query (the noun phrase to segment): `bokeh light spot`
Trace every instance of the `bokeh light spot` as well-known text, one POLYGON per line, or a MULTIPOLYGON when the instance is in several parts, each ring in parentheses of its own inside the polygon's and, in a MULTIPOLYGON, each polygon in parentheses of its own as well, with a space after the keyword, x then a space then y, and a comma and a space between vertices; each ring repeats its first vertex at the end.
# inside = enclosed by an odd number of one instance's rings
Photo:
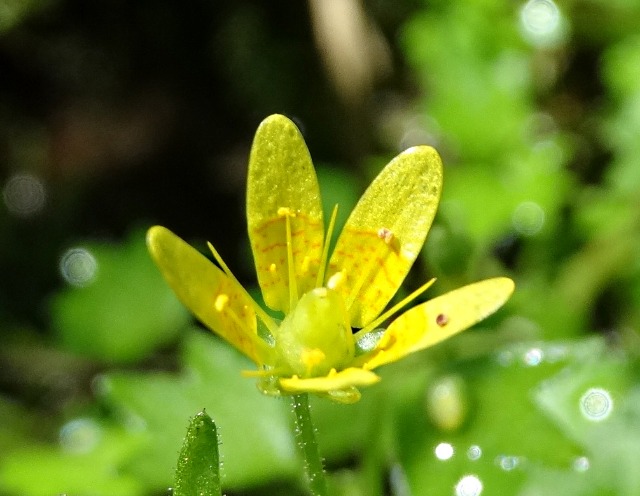
POLYGON ((480 479, 475 475, 467 475, 462 477, 455 487, 455 496, 478 496, 482 493, 483 485, 480 479))
POLYGON ((39 178, 33 175, 24 173, 15 174, 8 180, 3 189, 3 198, 9 212, 19 217, 30 217, 40 212, 44 208, 46 195, 44 184, 39 178))
POLYGON ((501 455, 496 458, 496 464, 503 470, 508 472, 513 470, 517 468, 521 464, 522 458, 517 456, 501 455))
POLYGON ((444 461, 448 460, 452 458, 454 454, 454 450, 453 446, 449 443, 442 442, 438 444, 435 448, 434 452, 436 457, 440 460, 444 461))
POLYGON ((592 388, 587 390, 580 400, 580 408, 584 417, 591 421, 598 422, 608 418, 613 409, 613 400, 609 392, 601 388, 592 388))
POLYGON ((85 287, 92 283, 96 277, 98 268, 98 264, 95 258, 87 249, 80 247, 76 247, 68 250, 61 257, 59 266, 62 277, 70 284, 76 287, 85 287))
POLYGON ((537 234, 543 227, 545 219, 545 214, 543 209, 537 203, 530 201, 526 201, 519 204, 514 211, 512 218, 512 221, 514 229, 521 234, 527 236, 532 236, 537 234))
POLYGON ((468 448, 467 452, 467 456, 469 460, 474 461, 478 460, 482 455, 482 450, 480 446, 476 445, 473 445, 468 448))
POLYGON ((467 414, 467 402, 466 389, 464 381, 461 377, 454 375, 440 377, 427 391, 426 398, 426 403, 427 411, 432 422, 440 429, 446 431, 453 431, 459 428, 465 421, 467 414))
POLYGON ((527 350, 524 354, 523 359, 524 363, 528 366, 536 366, 543 362, 544 356, 544 352, 539 348, 535 347, 527 350))
POLYGON ((99 425, 94 421, 90 419, 78 418, 67 423, 60 429, 59 440, 61 446, 64 451, 75 454, 83 454, 91 452, 99 442, 102 435, 102 431, 99 425))
POLYGON ((524 4, 521 10, 520 17, 520 22, 523 35, 530 43, 540 46, 552 46, 557 44, 563 40, 565 34, 564 30, 562 15, 557 5, 551 0, 530 0, 524 4))
POLYGON ((590 460, 585 456, 580 456, 582 457, 577 457, 573 462, 573 467, 574 471, 579 472, 586 472, 590 467, 590 460))

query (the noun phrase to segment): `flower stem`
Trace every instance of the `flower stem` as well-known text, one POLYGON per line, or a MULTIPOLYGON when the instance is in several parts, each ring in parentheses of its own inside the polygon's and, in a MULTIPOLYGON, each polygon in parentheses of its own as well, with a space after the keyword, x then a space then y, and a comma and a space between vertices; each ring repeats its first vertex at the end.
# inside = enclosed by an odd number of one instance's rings
POLYGON ((296 424, 295 435, 298 445, 304 456, 306 473, 312 496, 328 496, 326 480, 324 470, 315 435, 315 429, 311 420, 308 397, 306 393, 293 395, 293 407, 296 417, 296 424))

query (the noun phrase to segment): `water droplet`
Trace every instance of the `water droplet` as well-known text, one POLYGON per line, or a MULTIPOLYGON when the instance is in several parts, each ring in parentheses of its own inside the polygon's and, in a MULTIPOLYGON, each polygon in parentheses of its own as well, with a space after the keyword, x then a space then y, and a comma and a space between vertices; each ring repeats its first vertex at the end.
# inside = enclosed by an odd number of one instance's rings
POLYGON ((66 423, 61 429, 59 435, 59 441, 63 450, 74 454, 83 454, 91 452, 99 442, 102 434, 100 426, 94 421, 90 419, 79 418, 66 423))
POLYGON ((66 281, 70 284, 77 287, 85 287, 93 282, 97 274, 98 265, 96 259, 87 249, 80 247, 76 247, 68 250, 62 255, 59 266, 61 274, 66 281))
POLYGON ((455 487, 455 496, 478 496, 482 493, 483 485, 480 479, 475 475, 467 475, 462 477, 455 487))
POLYGON ((14 174, 7 182, 3 190, 3 197, 8 210, 13 214, 20 217, 30 217, 40 212, 44 206, 45 202, 45 187, 42 181, 37 177, 33 175, 24 173, 14 174))
POLYGON ((448 443, 443 442, 438 444, 435 448, 434 452, 436 457, 440 460, 444 461, 448 460, 452 458, 454 454, 454 449, 452 445, 448 443))
POLYGON ((582 457, 577 457, 573 462, 573 470, 577 472, 586 472, 590 467, 590 460, 585 456, 580 456, 582 457))
POLYGON ((519 204, 514 211, 512 218, 512 223, 515 230, 519 233, 525 236, 535 236, 542 228, 545 221, 545 214, 543 209, 538 203, 530 201, 526 201, 519 204))
POLYGON ((606 419, 611 413, 613 409, 613 401, 609 392, 601 388, 589 388, 580 399, 580 408, 583 416, 589 420, 596 422, 606 419))
POLYGON ((551 0, 529 0, 522 8, 520 14, 520 23, 523 36, 531 43, 537 46, 552 46, 557 44, 563 40, 565 34, 565 30, 561 13, 556 4, 551 0))
POLYGON ((477 445, 473 445, 468 448, 467 452, 467 456, 471 461, 475 461, 479 459, 482 455, 482 449, 477 445))
POLYGON ((356 355, 364 354, 365 353, 371 351, 375 348, 385 332, 385 329, 374 329, 373 331, 369 332, 360 338, 356 343, 356 355))
POLYGON ((523 359, 524 363, 528 366, 537 366, 543 361, 544 357, 544 352, 539 348, 535 347, 528 350, 524 353, 523 359))

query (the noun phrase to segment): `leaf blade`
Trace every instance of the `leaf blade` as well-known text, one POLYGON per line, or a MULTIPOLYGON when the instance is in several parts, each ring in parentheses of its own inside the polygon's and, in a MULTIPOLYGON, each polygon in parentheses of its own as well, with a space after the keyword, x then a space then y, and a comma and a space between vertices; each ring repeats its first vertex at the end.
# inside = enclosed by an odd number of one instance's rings
POLYGON ((173 494, 177 496, 195 496, 199 495, 218 496, 222 494, 220 476, 220 463, 217 431, 215 423, 206 412, 202 411, 191 419, 183 445, 179 455, 175 476, 175 482, 173 494))

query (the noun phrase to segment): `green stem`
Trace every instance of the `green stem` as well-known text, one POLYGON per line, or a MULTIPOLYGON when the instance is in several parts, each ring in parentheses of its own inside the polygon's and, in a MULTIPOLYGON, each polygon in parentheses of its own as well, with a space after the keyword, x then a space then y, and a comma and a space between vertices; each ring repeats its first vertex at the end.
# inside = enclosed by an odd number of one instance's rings
POLYGON ((311 420, 308 397, 306 393, 293 396, 293 407, 296 417, 296 425, 295 434, 296 440, 304 456, 305 462, 305 468, 312 496, 327 496, 328 494, 324 470, 315 435, 315 429, 311 420))

